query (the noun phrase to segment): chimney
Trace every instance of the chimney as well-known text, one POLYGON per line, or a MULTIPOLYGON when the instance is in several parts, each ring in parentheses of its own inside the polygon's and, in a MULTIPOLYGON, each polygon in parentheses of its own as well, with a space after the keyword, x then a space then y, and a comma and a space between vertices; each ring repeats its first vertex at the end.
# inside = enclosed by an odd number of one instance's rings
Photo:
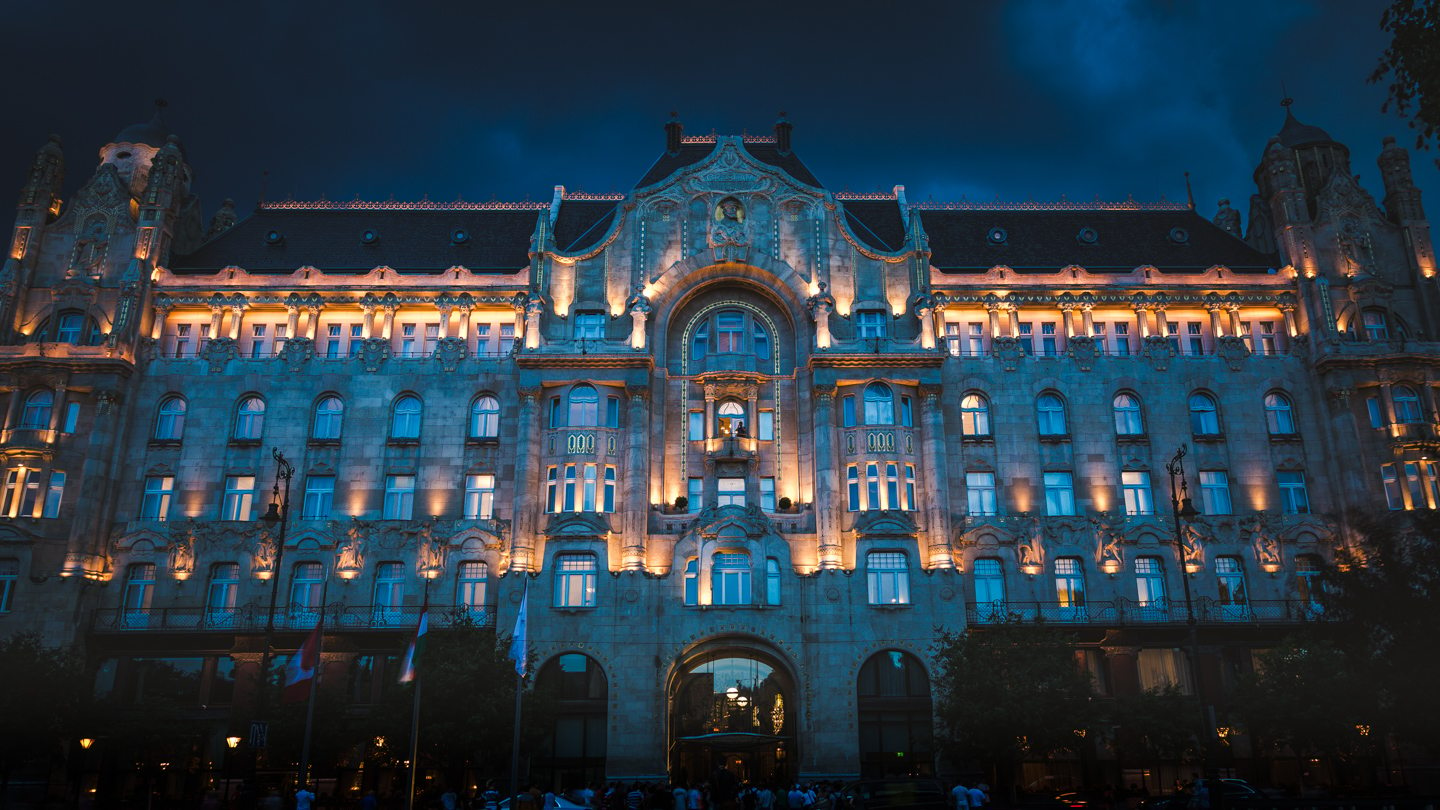
POLYGON ((782 154, 789 154, 791 150, 791 135, 793 126, 788 120, 784 111, 781 111, 777 120, 774 126, 774 130, 776 141, 778 151, 782 154))
POLYGON ((665 124, 666 138, 666 149, 669 154, 677 154, 680 150, 683 133, 683 125, 678 118, 678 113, 673 110, 670 114, 670 120, 665 124))

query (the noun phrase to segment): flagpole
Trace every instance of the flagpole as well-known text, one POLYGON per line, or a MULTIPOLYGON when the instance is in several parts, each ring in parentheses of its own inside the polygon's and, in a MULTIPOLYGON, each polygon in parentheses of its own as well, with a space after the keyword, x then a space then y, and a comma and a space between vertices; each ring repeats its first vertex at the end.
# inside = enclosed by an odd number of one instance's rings
POLYGON ((299 778, 299 787, 304 788, 308 781, 314 715, 318 686, 323 670, 322 657, 329 577, 326 577, 322 586, 321 609, 317 631, 316 669, 311 679, 304 732, 299 778))
MULTIPOLYGON (((418 768, 418 744, 420 721, 422 679, 419 674, 417 661, 411 661, 414 668, 414 689, 412 709, 412 719, 410 741, 410 766, 407 795, 405 804, 406 810, 413 810, 418 768)), ((420 619, 417 623, 417 640, 420 626, 426 621, 425 616, 428 609, 428 594, 431 580, 428 569, 425 573, 425 588, 420 619)), ((420 651, 416 649, 417 659, 420 651)))
POLYGON ((510 795, 510 810, 519 810, 519 758, 521 735, 522 694, 524 677, 526 668, 526 642, 527 620, 525 614, 528 609, 528 588, 529 578, 526 576, 516 623, 516 631, 512 636, 511 656, 515 658, 516 675, 513 719, 512 750, 509 791, 510 795))

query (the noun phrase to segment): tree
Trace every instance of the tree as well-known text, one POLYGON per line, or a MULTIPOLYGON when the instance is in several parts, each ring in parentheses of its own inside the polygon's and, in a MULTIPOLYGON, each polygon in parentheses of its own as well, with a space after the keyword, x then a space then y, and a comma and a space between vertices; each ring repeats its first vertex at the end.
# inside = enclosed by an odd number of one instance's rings
POLYGON ((1391 33, 1392 39, 1370 77, 1370 82, 1379 83, 1389 77, 1388 99, 1381 110, 1388 110, 1392 105, 1399 116, 1414 116, 1408 125, 1417 131, 1416 148, 1424 148, 1440 134, 1440 0, 1394 0, 1381 17, 1381 28, 1391 33))
POLYGON ((45 647, 37 633, 18 633, 0 643, 0 709, 0 798, 5 795, 12 773, 23 764, 43 760, 49 762, 63 754, 67 742, 76 736, 76 725, 84 692, 83 661, 72 649, 45 647))
POLYGON ((934 652, 940 669, 936 678, 941 745, 954 757, 983 763, 994 770, 996 784, 1014 787, 1014 768, 1025 757, 1045 757, 1059 751, 1076 749, 1083 739, 1075 732, 1092 728, 1096 718, 1090 676, 1077 665, 1072 638, 1068 634, 1048 628, 1011 623, 970 630, 960 634, 942 633, 934 652))
POLYGON ((1365 743, 1360 728, 1367 727, 1376 720, 1371 691, 1336 645, 1316 633, 1288 637, 1279 647, 1260 657, 1258 669, 1240 680, 1234 694, 1234 710, 1260 748, 1287 749, 1297 758, 1312 755, 1349 755, 1365 743))
POLYGON ((1152 761, 1180 761, 1197 753, 1193 731, 1194 724, 1184 719, 1198 716, 1199 708, 1194 697, 1183 694, 1177 686, 1172 684, 1161 688, 1151 688, 1137 694, 1117 696, 1111 701, 1105 723, 1117 729, 1116 747, 1119 761, 1147 758, 1152 761))
POLYGON ((1440 647, 1434 643, 1435 629, 1440 626, 1440 516, 1428 511, 1364 514, 1355 517, 1357 539, 1337 555, 1336 564, 1324 572, 1326 615, 1339 620, 1334 626, 1334 643, 1344 655, 1345 665, 1375 698, 1373 720, 1361 720, 1433 752, 1440 752, 1440 729, 1432 720, 1440 715, 1440 691, 1433 688, 1434 673, 1440 672, 1440 647))

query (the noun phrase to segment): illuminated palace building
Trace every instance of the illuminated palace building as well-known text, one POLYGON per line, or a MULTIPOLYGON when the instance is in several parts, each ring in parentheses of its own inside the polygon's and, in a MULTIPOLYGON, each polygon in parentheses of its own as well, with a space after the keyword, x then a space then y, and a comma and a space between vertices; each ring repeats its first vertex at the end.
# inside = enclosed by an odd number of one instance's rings
MULTIPOLYGON (((546 203, 266 202, 242 219, 228 200, 205 227, 185 151, 159 120, 122 130, 73 199, 60 200, 64 159, 56 141, 41 146, 22 192, 3 270, 3 518, 0 522, 0 633, 38 628, 51 643, 83 642, 102 690, 124 690, 162 663, 179 670, 208 729, 196 761, 219 762, 224 736, 247 728, 274 581, 276 648, 288 656, 326 609, 325 682, 363 710, 388 683, 427 597, 434 628, 464 617, 508 635, 527 582, 534 679, 562 681, 554 732, 530 763, 539 779, 708 775, 718 763, 748 778, 811 778, 934 769, 935 634, 1007 621, 1072 627, 1100 697, 1173 683, 1217 706, 1255 653, 1322 612, 1313 578, 1356 508, 1437 508, 1437 292, 1431 238, 1405 151, 1388 140, 1379 154, 1383 203, 1355 183, 1348 148, 1288 114, 1260 155, 1246 230, 1226 200, 1212 221, 1183 203, 914 204, 904 194, 829 192, 792 150, 791 124, 781 119, 770 136, 687 136, 672 119, 659 158, 626 194, 555 193, 546 203), (272 447, 294 465, 284 543, 263 519, 277 475, 272 447), (1184 444, 1180 469, 1199 515, 1174 529, 1168 462, 1184 444), (1188 614, 1197 619, 1199 660, 1186 657, 1188 614)), ((1088 757, 1115 756, 1098 740, 1088 757)))

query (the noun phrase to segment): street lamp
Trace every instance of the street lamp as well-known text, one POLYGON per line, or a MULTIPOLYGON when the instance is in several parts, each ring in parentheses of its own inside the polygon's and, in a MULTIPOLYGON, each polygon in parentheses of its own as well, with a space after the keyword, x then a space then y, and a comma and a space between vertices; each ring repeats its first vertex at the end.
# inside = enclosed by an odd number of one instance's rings
POLYGON ((239 746, 242 738, 236 734, 224 737, 227 750, 224 753, 224 802, 226 807, 230 806, 232 791, 231 769, 234 750, 239 746))
POLYGON ((257 699, 256 719, 252 726, 252 786, 262 752, 268 744, 268 729, 266 722, 271 661, 273 656, 273 642, 275 618, 285 542, 285 534, 288 523, 290 484, 295 468, 277 448, 272 448, 272 456, 276 462, 276 474, 270 503, 267 512, 261 519, 265 525, 276 531, 276 545, 260 672, 260 688, 257 699))
POLYGON ((1199 708, 1199 735, 1197 741, 1202 759, 1202 769, 1208 781, 1207 790, 1212 810, 1223 810, 1223 794, 1217 777, 1218 771, 1213 771, 1215 760, 1213 752, 1216 730, 1211 722, 1202 696, 1198 662, 1199 652, 1197 625, 1189 581, 1190 573, 1182 531, 1182 522, 1189 523, 1201 515, 1188 493, 1188 486, 1184 471, 1183 461, 1188 449, 1182 444, 1165 467, 1170 478, 1173 525, 1186 608, 1189 648, 1189 673, 1199 708))

